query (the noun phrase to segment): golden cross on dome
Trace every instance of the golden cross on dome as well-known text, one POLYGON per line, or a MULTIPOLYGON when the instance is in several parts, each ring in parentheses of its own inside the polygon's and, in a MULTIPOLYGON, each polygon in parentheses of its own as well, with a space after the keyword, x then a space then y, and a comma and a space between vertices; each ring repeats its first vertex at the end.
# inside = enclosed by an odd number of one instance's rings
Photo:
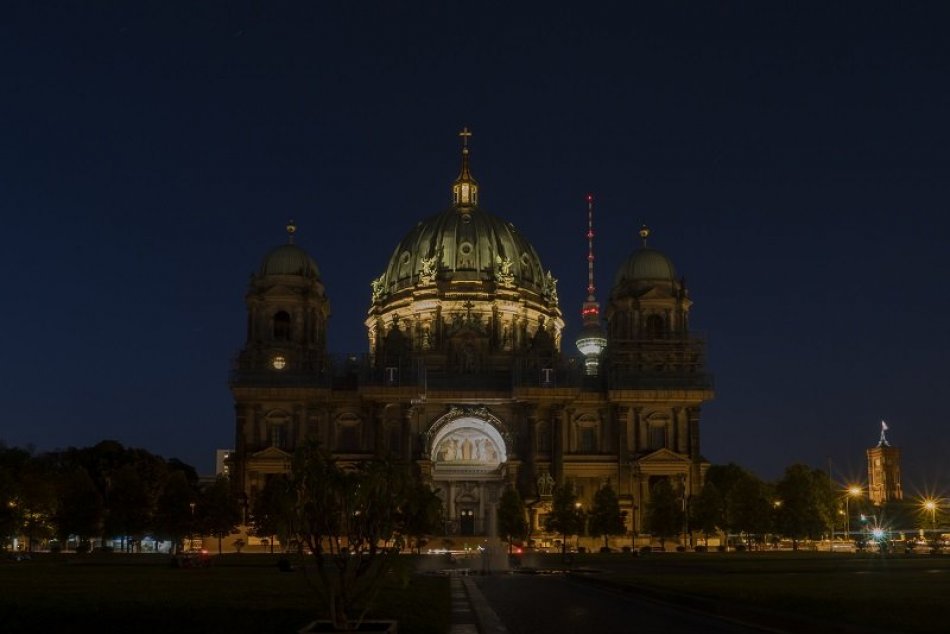
POLYGON ((465 126, 463 130, 459 132, 459 136, 463 139, 463 149, 467 149, 468 145, 468 138, 472 136, 472 132, 465 126))

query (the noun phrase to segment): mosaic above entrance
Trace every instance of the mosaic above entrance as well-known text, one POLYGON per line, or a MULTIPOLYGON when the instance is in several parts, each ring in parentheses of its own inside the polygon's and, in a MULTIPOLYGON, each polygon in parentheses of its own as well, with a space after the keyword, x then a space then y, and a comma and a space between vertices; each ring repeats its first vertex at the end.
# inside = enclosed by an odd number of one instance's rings
POLYGON ((456 463, 476 465, 497 466, 501 461, 502 452, 496 443, 486 434, 479 430, 471 428, 459 428, 449 433, 437 444, 433 453, 435 463, 456 463))
POLYGON ((486 470, 492 470, 507 461, 507 445, 505 437, 498 427, 501 423, 484 408, 464 409, 453 407, 449 412, 433 424, 428 433, 430 440, 430 458, 436 466, 455 467, 474 467, 486 470))

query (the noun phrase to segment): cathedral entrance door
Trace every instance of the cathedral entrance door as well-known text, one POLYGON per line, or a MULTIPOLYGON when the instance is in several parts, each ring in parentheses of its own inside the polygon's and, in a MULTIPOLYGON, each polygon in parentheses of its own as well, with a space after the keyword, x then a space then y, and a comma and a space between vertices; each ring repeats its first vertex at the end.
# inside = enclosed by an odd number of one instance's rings
POLYGON ((460 535, 465 536, 473 536, 475 527, 475 514, 473 509, 462 509, 460 516, 460 535))

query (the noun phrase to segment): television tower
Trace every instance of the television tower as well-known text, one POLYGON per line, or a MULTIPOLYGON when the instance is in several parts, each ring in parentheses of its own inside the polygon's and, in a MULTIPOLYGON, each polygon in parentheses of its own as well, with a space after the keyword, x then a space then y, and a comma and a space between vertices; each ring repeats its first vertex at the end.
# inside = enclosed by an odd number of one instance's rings
POLYGON ((603 351, 607 345, 607 339, 600 322, 600 306, 595 297, 593 234, 593 195, 587 194, 588 210, 588 227, 587 231, 588 249, 588 275, 587 298, 582 307, 583 327, 576 341, 577 348, 585 357, 585 374, 595 377, 599 372, 600 359, 603 351))

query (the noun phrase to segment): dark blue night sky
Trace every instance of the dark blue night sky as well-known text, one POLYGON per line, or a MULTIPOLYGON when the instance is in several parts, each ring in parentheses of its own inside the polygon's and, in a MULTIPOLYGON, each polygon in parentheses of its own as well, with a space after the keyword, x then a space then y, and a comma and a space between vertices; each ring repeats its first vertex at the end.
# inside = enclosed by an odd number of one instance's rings
POLYGON ((615 271, 636 245, 641 222, 652 227, 651 245, 666 252, 687 278, 694 303, 692 325, 707 334, 718 397, 703 410, 703 454, 714 463, 735 461, 770 479, 797 460, 832 471, 838 480, 866 478, 864 450, 876 442, 883 417, 904 457, 907 495, 948 484, 947 366, 950 347, 947 244, 950 125, 949 9, 941 3, 777 3, 667 2, 640 9, 627 2, 580 9, 549 3, 514 8, 506 3, 46 3, 5 9, 0 28, 0 204, 5 298, 0 316, 3 441, 45 450, 111 438, 211 470, 214 449, 233 446, 233 407, 227 384, 230 363, 245 338, 244 294, 249 276, 269 249, 282 242, 289 217, 298 223, 297 241, 317 260, 332 303, 331 351, 364 353, 371 280, 381 272, 398 241, 420 220, 446 208, 459 161, 459 129, 472 128, 472 164, 485 208, 511 221, 531 240, 558 281, 569 342, 578 331, 586 283, 586 193, 596 197, 597 294, 604 303, 615 271))

